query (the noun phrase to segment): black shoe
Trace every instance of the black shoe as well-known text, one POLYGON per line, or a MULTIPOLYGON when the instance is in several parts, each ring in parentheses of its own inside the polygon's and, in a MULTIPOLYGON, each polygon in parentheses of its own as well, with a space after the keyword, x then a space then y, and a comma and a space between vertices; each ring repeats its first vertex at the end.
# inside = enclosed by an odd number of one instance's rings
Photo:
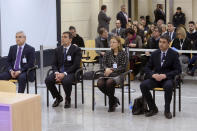
POLYGON ((56 98, 56 99, 53 104, 52 107, 56 107, 63 101, 63 97, 59 97, 61 98, 56 98))
POLYGON ((111 106, 113 107, 109 107, 108 112, 115 112, 116 108, 117 107, 111 106))
POLYGON ((165 117, 168 119, 172 119, 172 115, 171 112, 164 112, 165 117))
POLYGON ((116 97, 115 98, 115 104, 112 106, 117 107, 119 106, 117 105, 120 105, 119 99, 116 97))
POLYGON ((145 114, 146 117, 149 117, 157 114, 158 112, 158 108, 156 106, 155 108, 146 113, 145 114))
POLYGON ((64 108, 70 108, 71 106, 71 100, 66 100, 65 103, 64 108))

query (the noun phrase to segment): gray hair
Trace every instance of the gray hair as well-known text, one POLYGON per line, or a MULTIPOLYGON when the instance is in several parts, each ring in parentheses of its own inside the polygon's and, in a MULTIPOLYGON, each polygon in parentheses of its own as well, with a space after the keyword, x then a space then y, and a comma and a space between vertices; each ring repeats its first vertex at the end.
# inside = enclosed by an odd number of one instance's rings
POLYGON ((15 33, 17 34, 15 35, 19 34, 23 34, 26 38, 26 35, 24 31, 19 31, 15 33))
POLYGON ((127 7, 125 5, 121 5, 121 10, 123 7, 127 7))

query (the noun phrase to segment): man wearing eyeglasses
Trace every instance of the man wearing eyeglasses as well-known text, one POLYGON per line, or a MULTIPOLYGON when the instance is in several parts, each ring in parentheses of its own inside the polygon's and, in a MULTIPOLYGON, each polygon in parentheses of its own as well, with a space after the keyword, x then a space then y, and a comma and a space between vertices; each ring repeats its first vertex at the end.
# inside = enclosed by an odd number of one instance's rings
MULTIPOLYGON (((26 43, 26 36, 24 32, 22 31, 20 31, 16 33, 16 42, 17 44, 10 47, 8 56, 7 61, 8 71, 4 72, 0 74, 0 80, 6 80, 13 79, 17 79, 19 84, 18 93, 24 93, 26 85, 26 71, 34 66, 35 58, 35 48, 31 46, 26 43)), ((28 77, 30 81, 33 81, 33 73, 30 73, 30 74, 28 77)))

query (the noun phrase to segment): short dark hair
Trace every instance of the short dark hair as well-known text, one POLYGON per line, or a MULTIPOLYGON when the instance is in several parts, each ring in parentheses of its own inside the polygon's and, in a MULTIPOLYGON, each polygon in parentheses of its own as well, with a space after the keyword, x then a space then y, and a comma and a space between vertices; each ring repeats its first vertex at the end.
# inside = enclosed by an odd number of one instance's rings
POLYGON ((181 7, 177 7, 177 10, 181 10, 181 7))
POLYGON ((191 24, 195 25, 195 22, 193 21, 189 21, 189 24, 191 24))
POLYGON ((168 22, 168 24, 170 24, 174 26, 175 25, 171 22, 168 22))
POLYGON ((160 39, 166 39, 169 44, 171 41, 170 37, 168 36, 170 35, 165 34, 161 36, 160 39))
POLYGON ((74 26, 70 26, 69 29, 70 30, 75 30, 76 32, 76 28, 74 26))
POLYGON ((157 26, 156 26, 155 25, 154 30, 157 29, 158 29, 158 31, 161 35, 162 33, 162 28, 157 26))
POLYGON ((140 16, 140 19, 144 19, 145 21, 145 17, 144 16, 140 16))
POLYGON ((102 5, 101 8, 101 10, 104 10, 108 7, 106 5, 102 5))
POLYGON ((102 27, 103 28, 100 28, 98 32, 99 34, 100 35, 101 35, 105 32, 103 31, 108 31, 106 29, 102 27))
POLYGON ((68 34, 70 40, 71 39, 74 37, 72 35, 69 31, 66 31, 62 33, 64 34, 68 34))
POLYGON ((135 30, 131 29, 133 28, 130 28, 126 29, 125 33, 126 35, 129 34, 134 35, 135 34, 135 30))

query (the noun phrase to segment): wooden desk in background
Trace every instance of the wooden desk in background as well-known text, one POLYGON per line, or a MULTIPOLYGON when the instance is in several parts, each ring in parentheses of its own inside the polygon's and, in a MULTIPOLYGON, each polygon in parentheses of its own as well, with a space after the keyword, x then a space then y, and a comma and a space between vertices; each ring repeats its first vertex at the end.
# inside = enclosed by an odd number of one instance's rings
POLYGON ((36 95, 12 93, 0 92, 0 131, 41 131, 41 99, 39 95, 36 95))

